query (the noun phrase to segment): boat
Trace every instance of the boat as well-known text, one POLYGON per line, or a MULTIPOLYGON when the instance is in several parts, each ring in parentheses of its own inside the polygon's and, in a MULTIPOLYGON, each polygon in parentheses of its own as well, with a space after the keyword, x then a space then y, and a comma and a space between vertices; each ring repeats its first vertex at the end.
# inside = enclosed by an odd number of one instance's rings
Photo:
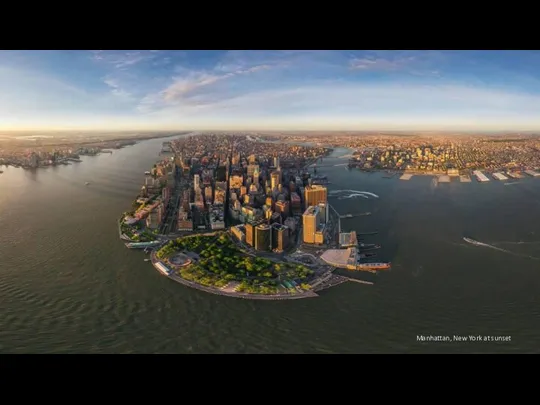
POLYGON ((143 260, 146 262, 150 261, 150 259, 146 258, 143 260))
POLYGON ((152 241, 150 242, 136 242, 126 243, 125 246, 131 249, 144 249, 150 247, 154 247, 159 245, 162 243, 159 241, 152 241))
POLYGON ((356 265, 356 269, 359 270, 381 270, 390 269, 391 267, 391 263, 379 262, 375 263, 359 263, 356 265))
POLYGON ((85 182, 85 185, 88 185, 86 186, 90 185, 90 182, 85 182))
POLYGON ((381 247, 381 245, 375 244, 371 244, 359 243, 358 245, 359 249, 368 250, 376 249, 380 249, 381 247))
POLYGON ((150 175, 151 174, 150 171, 145 171, 144 174, 146 175, 150 175))

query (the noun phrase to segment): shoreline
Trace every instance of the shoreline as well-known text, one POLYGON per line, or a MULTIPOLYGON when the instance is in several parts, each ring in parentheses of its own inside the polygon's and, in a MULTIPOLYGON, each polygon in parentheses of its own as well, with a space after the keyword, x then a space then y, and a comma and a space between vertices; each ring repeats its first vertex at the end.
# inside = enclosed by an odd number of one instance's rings
POLYGON ((273 295, 244 293, 238 292, 229 292, 219 289, 205 286, 185 279, 174 272, 168 275, 163 274, 156 266, 159 261, 156 257, 156 250, 154 249, 151 253, 151 262, 156 271, 170 279, 179 283, 185 286, 216 295, 245 299, 257 300, 276 301, 288 300, 293 299, 314 298, 319 296, 315 291, 309 290, 303 293, 293 294, 279 294, 273 295))

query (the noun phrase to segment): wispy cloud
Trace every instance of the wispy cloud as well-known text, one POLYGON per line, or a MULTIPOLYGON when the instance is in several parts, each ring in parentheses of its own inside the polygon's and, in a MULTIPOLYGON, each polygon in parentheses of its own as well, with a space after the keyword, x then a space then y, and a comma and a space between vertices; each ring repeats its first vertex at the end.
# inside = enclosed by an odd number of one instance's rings
POLYGON ((398 70, 403 68, 410 67, 412 63, 416 60, 414 56, 408 56, 410 57, 390 59, 370 57, 360 58, 355 58, 350 61, 350 68, 356 70, 389 71, 398 70))
POLYGON ((99 62, 106 63, 118 69, 124 69, 139 64, 139 63, 157 58, 158 51, 128 51, 124 52, 101 50, 91 51, 91 57, 94 61, 99 62))

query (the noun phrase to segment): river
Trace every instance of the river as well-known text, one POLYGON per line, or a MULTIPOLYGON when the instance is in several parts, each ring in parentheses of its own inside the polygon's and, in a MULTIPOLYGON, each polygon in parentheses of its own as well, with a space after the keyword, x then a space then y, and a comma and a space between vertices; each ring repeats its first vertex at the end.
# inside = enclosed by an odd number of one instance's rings
POLYGON ((161 276, 144 258, 143 252, 128 250, 118 238, 116 220, 120 213, 128 209, 148 170, 158 158, 162 139, 154 139, 95 157, 83 157, 83 163, 34 171, 3 167, 0 180, 0 353, 237 353, 538 352, 539 331, 534 325, 539 313, 540 259, 540 179, 523 179, 520 184, 505 187, 501 182, 433 184, 430 177, 415 176, 409 181, 385 179, 380 175, 347 170, 339 157, 350 152, 337 148, 318 171, 329 176, 331 191, 348 189, 373 192, 380 198, 329 199, 341 214, 371 211, 374 215, 341 220, 343 230, 379 231, 379 235, 366 237, 366 242, 383 244, 379 258, 393 261, 392 271, 379 275, 374 286, 348 283, 323 291, 318 299, 262 302, 216 296, 190 289, 161 276), (497 343, 416 342, 419 335, 470 335, 511 336, 511 342, 497 343), (464 235, 506 251, 471 245, 462 240, 464 235))

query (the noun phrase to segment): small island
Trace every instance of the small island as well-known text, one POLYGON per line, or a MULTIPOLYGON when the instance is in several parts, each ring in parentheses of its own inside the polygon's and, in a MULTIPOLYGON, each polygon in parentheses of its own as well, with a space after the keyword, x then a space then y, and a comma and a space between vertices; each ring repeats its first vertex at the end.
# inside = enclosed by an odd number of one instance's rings
POLYGON ((226 232, 218 232, 211 234, 187 236, 170 241, 158 250, 152 252, 152 263, 161 271, 166 272, 169 277, 186 285, 217 294, 255 299, 283 299, 313 297, 317 296, 309 282, 315 279, 315 272, 307 267, 297 263, 277 262, 266 258, 253 256, 237 247, 226 232))

